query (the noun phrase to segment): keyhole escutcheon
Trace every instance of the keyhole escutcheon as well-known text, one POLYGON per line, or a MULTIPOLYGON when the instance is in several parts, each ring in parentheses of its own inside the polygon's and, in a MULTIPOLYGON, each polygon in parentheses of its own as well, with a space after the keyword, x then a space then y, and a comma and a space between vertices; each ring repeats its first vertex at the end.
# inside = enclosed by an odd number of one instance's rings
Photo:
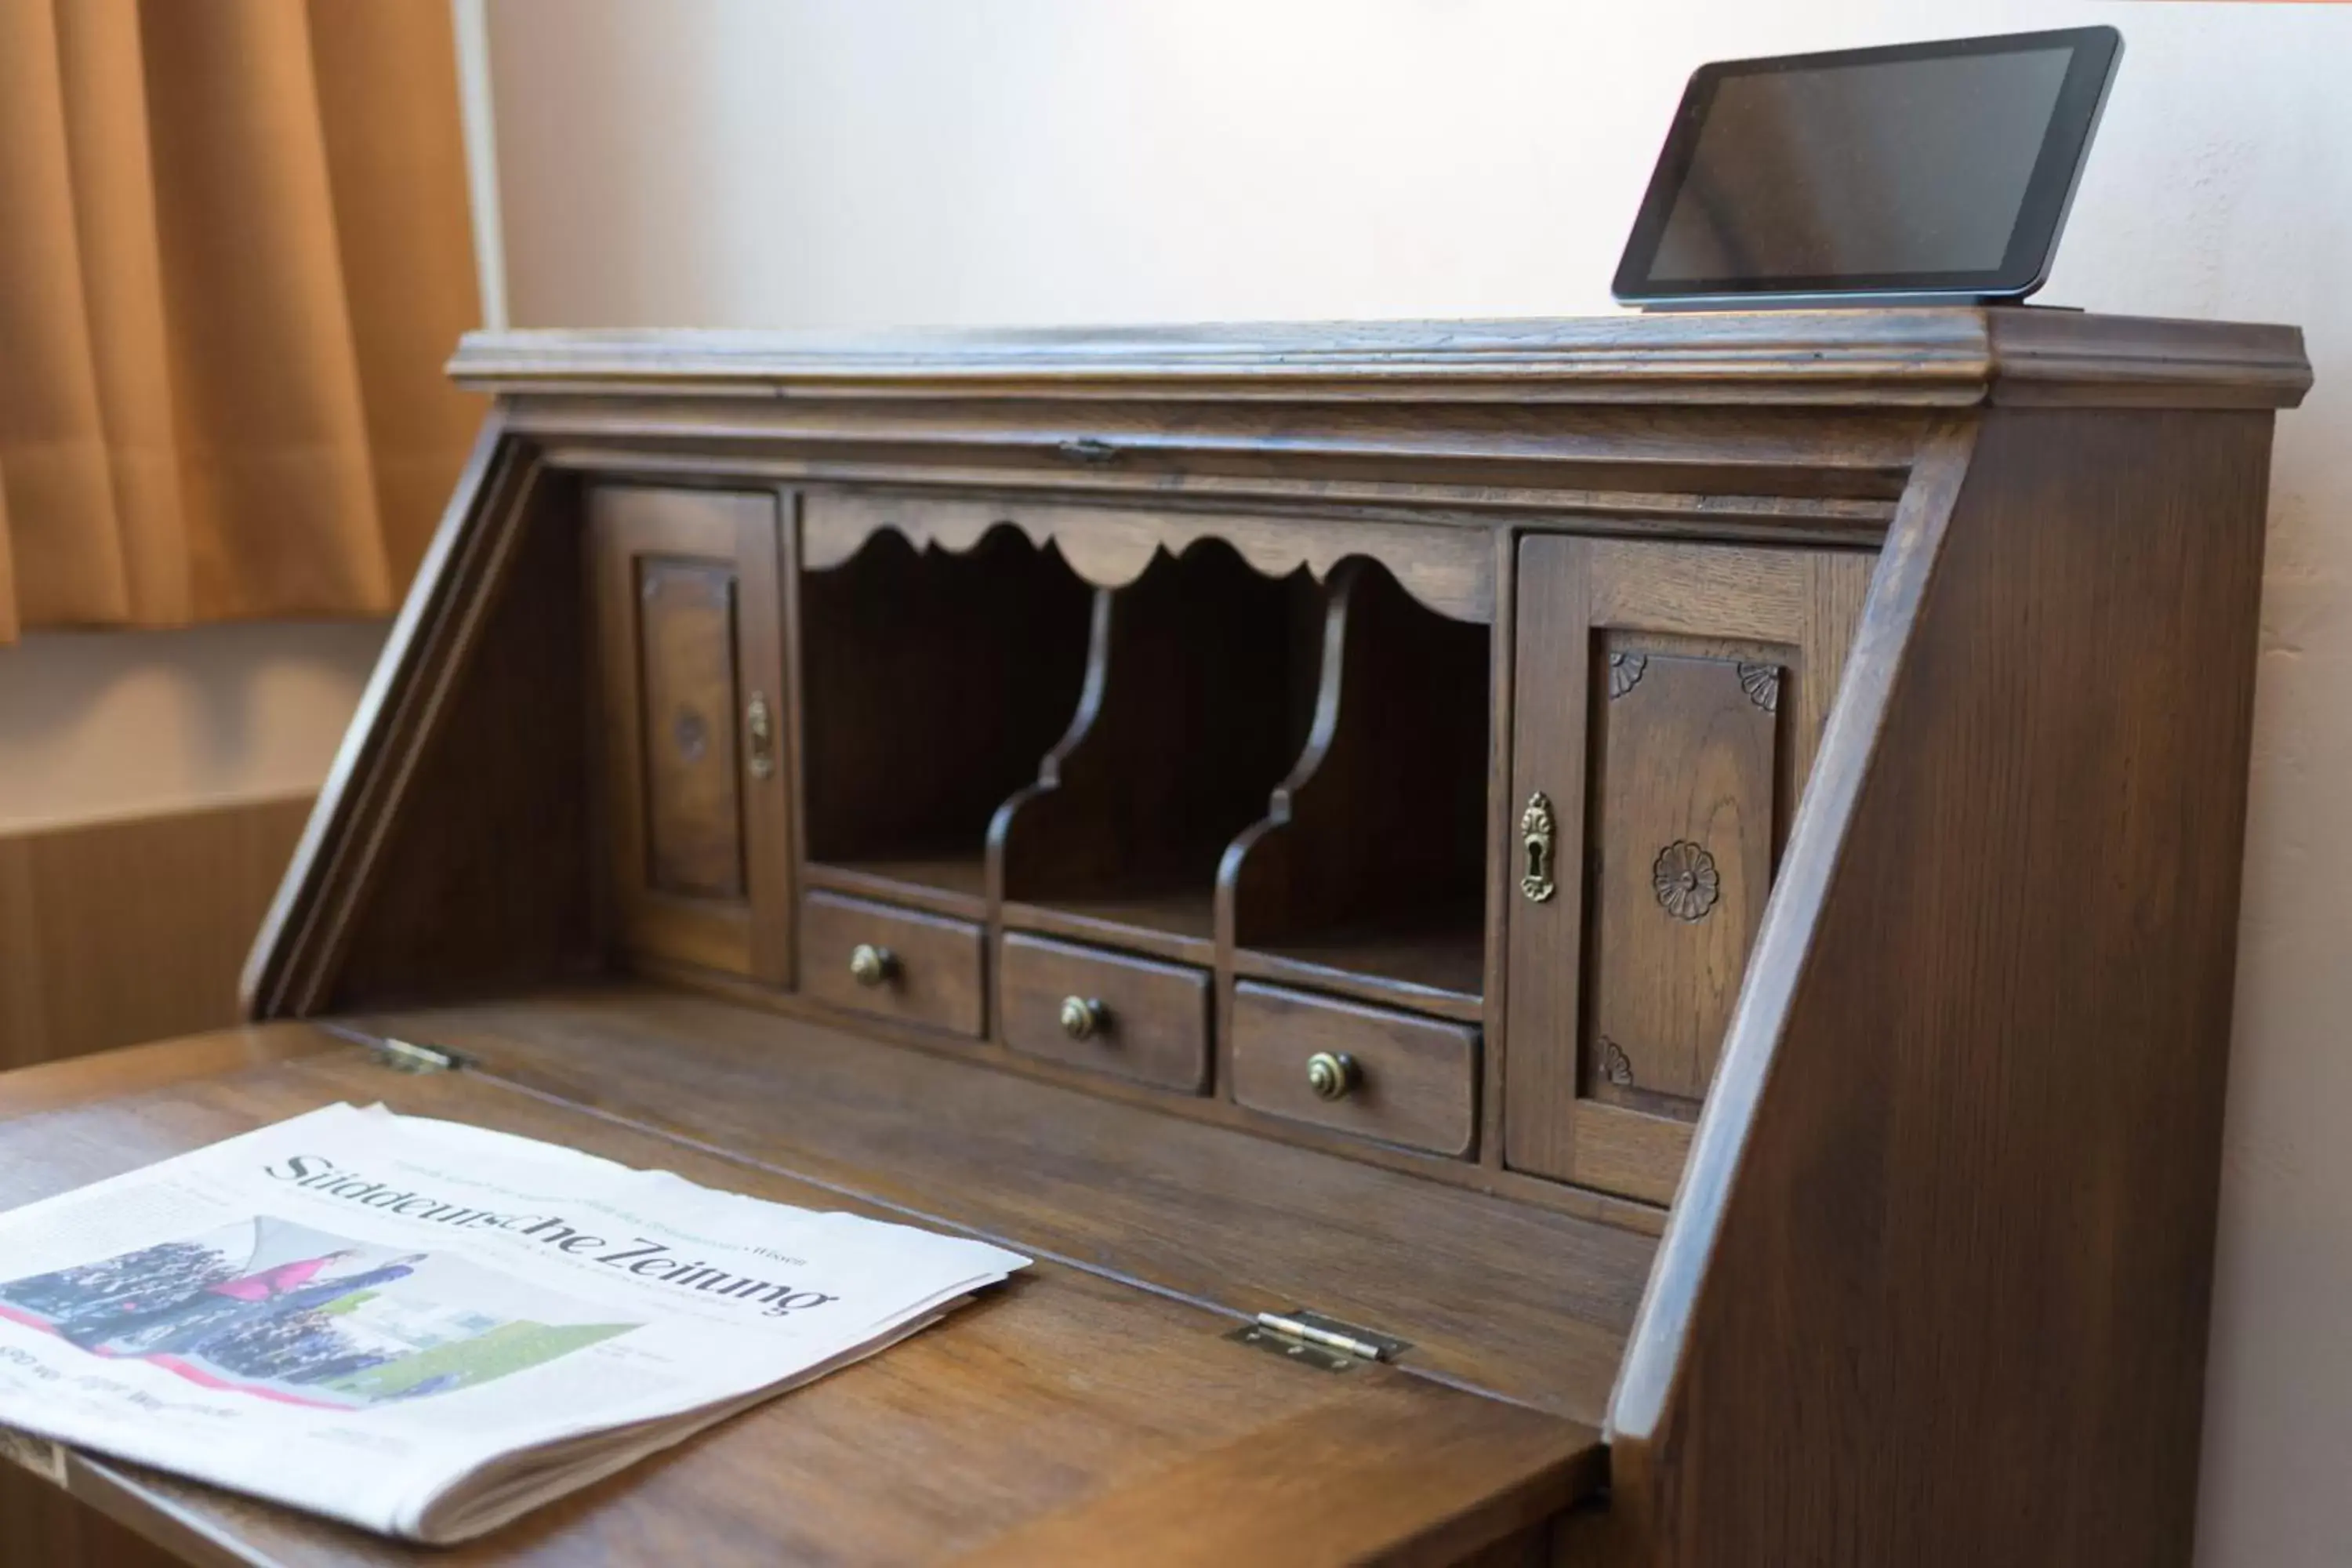
POLYGON ((1557 825, 1552 806, 1546 793, 1538 790, 1530 795, 1520 821, 1525 863, 1520 887, 1523 896, 1532 902, 1547 902, 1555 892, 1556 841, 1557 825))

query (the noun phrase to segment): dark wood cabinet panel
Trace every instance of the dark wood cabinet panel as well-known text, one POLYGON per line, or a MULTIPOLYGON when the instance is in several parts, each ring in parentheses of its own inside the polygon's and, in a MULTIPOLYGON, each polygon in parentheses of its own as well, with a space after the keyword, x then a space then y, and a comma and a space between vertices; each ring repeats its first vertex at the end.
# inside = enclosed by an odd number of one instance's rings
POLYGON ((1511 977, 1504 1123, 1510 1168, 1662 1203, 1671 1199, 1759 928, 1776 859, 1837 688, 1868 589, 1873 558, 1864 552, 1696 547, 1540 536, 1519 546, 1512 800, 1519 805, 1508 921, 1511 977))
POLYGON ((1202 1091, 1208 1082, 1211 981, 1208 972, 1192 966, 1160 963, 1016 932, 1003 940, 999 960, 1001 1024, 1003 1040, 1016 1051, 1189 1093, 1202 1091))
POLYGON ((592 575, 602 679, 596 717, 605 748, 604 820, 610 900, 621 946, 644 956, 783 983, 791 976, 791 881, 777 504, 774 496, 604 485, 588 492, 592 575))
POLYGON ((740 900, 746 881, 737 671, 737 580, 730 564, 646 556, 637 560, 639 717, 643 767, 646 886, 658 893, 740 900))
POLYGON ((1606 697, 1588 707, 1596 782, 1585 870, 1592 923, 1591 1035, 1580 1087, 1585 1098, 1693 1120, 1710 1078, 1769 889, 1775 848, 1777 711, 1781 664, 1644 651, 1641 639, 1604 634, 1606 697))

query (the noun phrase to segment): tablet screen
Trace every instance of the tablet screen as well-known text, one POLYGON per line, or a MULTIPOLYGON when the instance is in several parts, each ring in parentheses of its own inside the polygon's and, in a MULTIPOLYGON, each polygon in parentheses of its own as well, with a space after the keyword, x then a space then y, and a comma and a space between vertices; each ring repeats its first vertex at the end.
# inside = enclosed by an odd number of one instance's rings
POLYGON ((2041 282, 2119 42, 2111 28, 2092 29, 1707 66, 1693 79, 1618 278, 1618 295, 1631 300, 1787 292, 1968 291, 2018 297, 2041 282))

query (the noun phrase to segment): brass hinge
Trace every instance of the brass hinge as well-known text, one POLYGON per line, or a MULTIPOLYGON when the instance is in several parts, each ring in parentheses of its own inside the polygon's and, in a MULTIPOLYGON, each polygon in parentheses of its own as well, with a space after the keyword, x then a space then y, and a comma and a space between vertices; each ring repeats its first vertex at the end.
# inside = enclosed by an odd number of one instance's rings
POLYGON ((1295 1308, 1285 1313, 1260 1312, 1254 1321, 1224 1337, 1326 1372, 1345 1372, 1365 1364, 1391 1361, 1412 1347, 1411 1342, 1305 1309, 1295 1308))
POLYGON ((370 1047, 376 1055, 380 1065, 396 1071, 423 1074, 454 1070, 466 1066, 465 1058, 456 1053, 442 1048, 386 1037, 370 1042, 370 1047))

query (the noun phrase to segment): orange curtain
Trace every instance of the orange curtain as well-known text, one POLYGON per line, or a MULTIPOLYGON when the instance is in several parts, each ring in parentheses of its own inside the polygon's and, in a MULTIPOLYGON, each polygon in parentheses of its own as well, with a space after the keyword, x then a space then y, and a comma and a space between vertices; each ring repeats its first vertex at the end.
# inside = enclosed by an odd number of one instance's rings
POLYGON ((383 615, 394 605, 421 555, 480 416, 479 403, 447 387, 439 365, 478 313, 449 5, 425 0, 0 0, 0 642, 37 626, 160 626, 250 616, 383 615))

